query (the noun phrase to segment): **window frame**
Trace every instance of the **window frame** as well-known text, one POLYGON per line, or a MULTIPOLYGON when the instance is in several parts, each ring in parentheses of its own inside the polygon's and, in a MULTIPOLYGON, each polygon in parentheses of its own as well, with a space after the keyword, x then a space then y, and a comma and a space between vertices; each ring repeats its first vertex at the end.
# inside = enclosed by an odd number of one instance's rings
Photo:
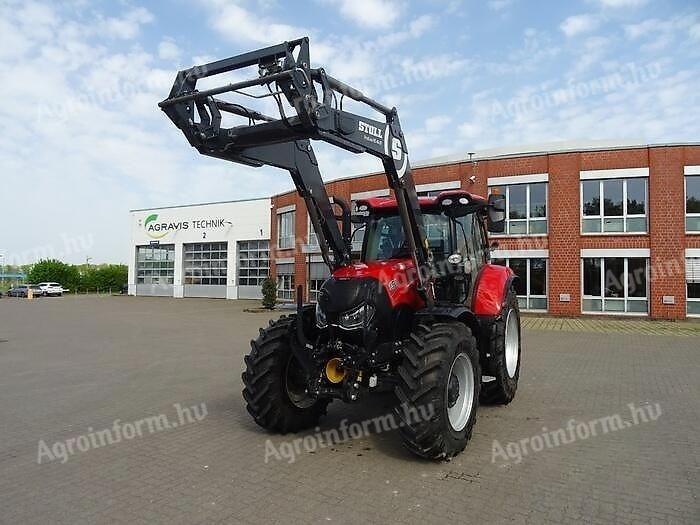
POLYGON ((330 270, 324 262, 310 259, 306 260, 307 278, 308 301, 313 303, 317 301, 321 286, 331 275, 330 270), (312 273, 312 265, 316 264, 323 265, 328 275, 323 278, 311 277, 312 273))
POLYGON ((521 299, 525 301, 526 308, 519 307, 522 312, 545 313, 549 311, 549 297, 550 285, 549 281, 550 271, 549 257, 535 256, 526 256, 524 257, 503 257, 499 259, 504 261, 506 267, 510 268, 510 260, 526 260, 526 272, 527 276, 525 284, 526 291, 526 295, 516 295, 520 305, 521 299), (535 294, 531 294, 531 259, 539 259, 545 261, 545 295, 535 294), (530 299, 544 299, 548 306, 544 309, 534 308, 530 308, 530 299))
POLYGON ((293 249, 295 245, 296 211, 295 209, 277 214, 277 245, 278 249, 293 249), (283 236, 282 234, 283 230, 282 225, 285 217, 291 217, 291 234, 283 236), (283 242, 284 238, 287 242, 283 242), (291 238, 291 243, 288 242, 291 238))
POLYGON ((621 256, 595 256, 593 257, 581 256, 580 261, 580 293, 581 299, 580 310, 583 315, 601 315, 624 316, 647 317, 650 315, 651 300, 650 293, 650 277, 649 273, 650 265, 650 261, 649 257, 621 256), (624 294, 623 298, 611 298, 605 296, 605 282, 606 274, 605 259, 623 259, 624 290, 624 294), (645 262, 645 297, 629 297, 629 259, 643 259, 645 262), (584 265, 586 259, 597 259, 600 263, 600 296, 585 295, 584 277, 585 279, 584 265), (610 299, 616 300, 624 299, 624 311, 615 311, 605 310, 605 301, 610 299), (628 304, 630 302, 639 302, 646 301, 647 305, 647 312, 639 312, 629 311, 628 304), (601 300, 601 311, 584 309, 584 300, 601 300))
POLYGON ((649 176, 643 177, 625 177, 584 179, 580 180, 579 188, 580 196, 580 235, 585 236, 616 235, 649 235, 649 176), (604 201, 605 197, 604 188, 604 183, 608 181, 622 181, 622 198, 623 214, 620 216, 608 216, 604 215, 604 201), (628 189, 627 185, 630 180, 644 180, 644 199, 645 214, 627 214, 628 198, 628 189), (584 194, 583 187, 586 182, 598 182, 599 200, 599 211, 598 215, 584 215, 584 194), (624 231, 604 231, 605 218, 612 219, 622 219, 624 231), (628 227, 628 219, 645 218, 645 230, 641 231, 627 231, 628 227), (586 219, 591 220, 596 219, 599 221, 600 231, 588 232, 584 231, 584 222, 586 219))
POLYGON ((549 234, 549 181, 527 182, 520 182, 505 184, 500 184, 495 181, 487 187, 489 196, 493 187, 503 187, 506 201, 505 206, 505 229, 504 233, 492 233, 491 236, 496 237, 543 237, 549 234), (510 219, 510 188, 514 186, 526 186, 526 217, 523 219, 510 219), (546 213, 544 217, 531 217, 531 185, 543 184, 545 188, 545 203, 546 213), (510 233, 511 222, 526 223, 526 233, 510 233), (546 222, 545 232, 530 233, 531 226, 531 222, 546 222))
POLYGON ((692 256, 690 257, 686 256, 685 259, 686 272, 685 279, 686 306, 686 316, 693 318, 700 318, 700 313, 690 313, 688 307, 691 303, 700 305, 700 297, 696 298, 689 298, 689 283, 687 275, 687 270, 688 260, 693 259, 698 259, 700 262, 700 257, 696 257, 692 256))
MULTIPOLYGON (((275 279, 277 286, 277 298, 284 301, 293 301, 295 293, 295 275, 294 271, 291 273, 278 273, 276 267, 276 274, 275 279)), ((293 270, 295 270, 295 263, 284 263, 291 265, 293 270)))
POLYGON ((688 193, 687 184, 689 178, 697 178, 700 182, 700 174, 684 174, 684 223, 685 233, 691 235, 700 235, 700 228, 696 230, 688 230, 688 218, 696 218, 700 220, 700 213, 688 213, 687 208, 688 210, 688 193))
POLYGON ((318 237, 314 230, 312 220, 311 222, 310 216, 307 211, 307 246, 310 248, 319 248, 318 237))

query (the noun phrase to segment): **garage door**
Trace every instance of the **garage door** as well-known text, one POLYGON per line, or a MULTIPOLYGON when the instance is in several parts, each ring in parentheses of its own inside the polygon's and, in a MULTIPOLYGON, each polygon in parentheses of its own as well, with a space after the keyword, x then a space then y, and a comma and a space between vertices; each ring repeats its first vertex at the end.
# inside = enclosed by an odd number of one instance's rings
POLYGON ((183 296, 188 297, 211 298, 226 298, 227 266, 227 258, 228 242, 213 242, 211 243, 192 243, 183 245, 183 265, 184 281, 183 296))
POLYGON ((238 276, 237 274, 238 296, 239 299, 262 299, 261 287, 262 283, 269 275, 269 240, 247 240, 238 242, 237 248, 238 276))

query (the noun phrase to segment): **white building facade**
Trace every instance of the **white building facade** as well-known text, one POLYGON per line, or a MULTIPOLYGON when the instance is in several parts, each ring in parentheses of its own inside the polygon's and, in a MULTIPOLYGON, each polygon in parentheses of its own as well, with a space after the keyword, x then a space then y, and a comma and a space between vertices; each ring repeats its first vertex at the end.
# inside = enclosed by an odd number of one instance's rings
POLYGON ((128 291, 130 295, 240 299, 261 299, 261 283, 269 274, 270 256, 269 241, 271 199, 267 198, 255 199, 173 207, 134 210, 130 212, 131 241, 128 262, 128 291))

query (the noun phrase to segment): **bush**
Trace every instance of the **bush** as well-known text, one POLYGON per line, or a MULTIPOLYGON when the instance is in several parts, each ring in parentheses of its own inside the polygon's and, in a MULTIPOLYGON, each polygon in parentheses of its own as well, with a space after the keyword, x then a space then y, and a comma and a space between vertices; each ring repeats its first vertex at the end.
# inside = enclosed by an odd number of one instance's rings
POLYGON ((270 278, 266 278, 262 283, 262 293, 263 297, 262 301, 262 305, 264 308, 272 310, 275 306, 277 301, 277 286, 275 281, 270 278))
POLYGON ((128 277, 128 270, 126 265, 101 265, 103 266, 90 267, 85 269, 81 277, 81 288, 91 290, 96 289, 100 291, 110 291, 117 292, 127 283, 128 277))
POLYGON ((32 266, 27 275, 27 281, 35 284, 41 282, 56 282, 60 284, 65 288, 75 290, 80 283, 80 274, 76 267, 54 259, 41 260, 32 266))

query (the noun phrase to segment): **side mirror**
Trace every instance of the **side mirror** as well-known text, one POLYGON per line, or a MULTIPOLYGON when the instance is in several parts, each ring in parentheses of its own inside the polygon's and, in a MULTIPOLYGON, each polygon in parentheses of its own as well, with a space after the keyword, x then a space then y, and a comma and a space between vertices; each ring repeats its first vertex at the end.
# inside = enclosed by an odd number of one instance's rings
POLYGON ((491 194, 488 198, 488 213, 487 228, 490 233, 505 233, 505 228, 506 211, 505 208, 505 196, 498 194, 491 194))

